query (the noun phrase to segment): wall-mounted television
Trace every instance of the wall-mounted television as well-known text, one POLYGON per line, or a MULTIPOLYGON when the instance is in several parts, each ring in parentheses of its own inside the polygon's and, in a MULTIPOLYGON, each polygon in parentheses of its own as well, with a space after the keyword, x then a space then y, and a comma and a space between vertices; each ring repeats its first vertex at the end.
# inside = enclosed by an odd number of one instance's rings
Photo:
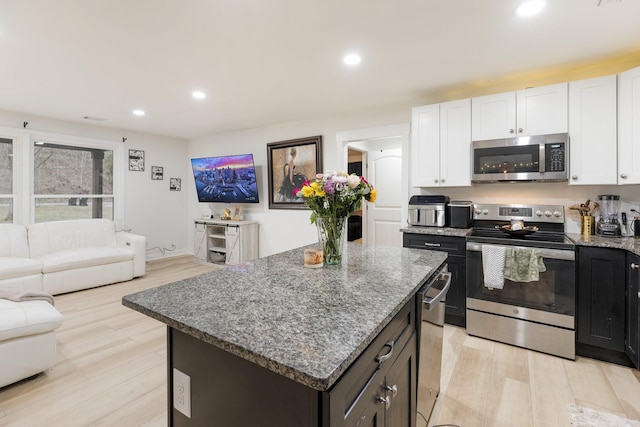
POLYGON ((196 190, 199 202, 213 203, 217 202, 228 203, 259 203, 258 190, 256 179, 256 173, 252 154, 243 154, 241 155, 232 155, 191 159, 196 190))

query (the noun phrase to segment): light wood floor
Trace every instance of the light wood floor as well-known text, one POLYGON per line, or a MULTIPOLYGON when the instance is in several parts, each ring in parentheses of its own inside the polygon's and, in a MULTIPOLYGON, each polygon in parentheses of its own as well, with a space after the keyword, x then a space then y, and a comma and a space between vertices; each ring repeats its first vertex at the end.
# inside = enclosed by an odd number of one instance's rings
MULTIPOLYGON (((147 276, 128 282, 55 297, 56 306, 65 316, 64 325, 57 331, 58 358, 54 367, 35 378, 0 389, 0 426, 167 426, 166 342, 164 325, 121 305, 121 296, 206 272, 219 267, 193 262, 191 256, 148 262, 147 276)), ((575 362, 467 336, 462 328, 445 326, 442 391, 429 426, 451 424, 467 427, 571 426, 567 407, 569 403, 640 419, 640 385, 638 371, 581 357, 575 362)))

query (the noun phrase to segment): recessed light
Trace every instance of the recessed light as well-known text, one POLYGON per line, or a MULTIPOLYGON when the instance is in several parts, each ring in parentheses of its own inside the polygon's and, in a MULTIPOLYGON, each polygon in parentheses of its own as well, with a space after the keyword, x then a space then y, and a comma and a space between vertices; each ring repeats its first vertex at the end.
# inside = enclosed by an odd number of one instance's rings
POLYGON ((202 91, 193 91, 192 93, 192 97, 196 99, 204 99, 206 98, 206 94, 202 91))
POLYGON ((545 6, 545 0, 530 0, 521 4, 516 10, 516 14, 523 17, 526 17, 534 15, 540 12, 545 6))
POLYGON ((132 113, 137 116, 145 116, 146 113, 142 110, 133 110, 132 113))
POLYGON ((346 65, 353 66, 358 65, 361 61, 361 56, 355 53, 349 53, 343 57, 343 61, 346 65))

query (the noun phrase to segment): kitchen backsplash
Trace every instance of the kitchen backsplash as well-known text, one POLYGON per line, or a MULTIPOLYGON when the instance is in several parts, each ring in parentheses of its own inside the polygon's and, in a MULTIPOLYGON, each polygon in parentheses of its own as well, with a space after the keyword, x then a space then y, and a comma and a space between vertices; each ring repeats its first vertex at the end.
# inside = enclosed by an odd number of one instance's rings
POLYGON ((575 204, 584 203, 587 199, 596 200, 599 194, 615 194, 620 195, 621 203, 620 212, 627 212, 627 216, 631 219, 635 215, 629 210, 633 208, 640 211, 640 185, 604 186, 571 186, 564 182, 558 183, 507 183, 475 184, 469 187, 412 188, 412 194, 439 195, 447 195, 452 200, 469 200, 475 203, 507 203, 516 204, 523 203, 556 204, 565 206, 566 226, 565 232, 570 233, 580 233, 579 212, 570 210, 567 208, 575 204))

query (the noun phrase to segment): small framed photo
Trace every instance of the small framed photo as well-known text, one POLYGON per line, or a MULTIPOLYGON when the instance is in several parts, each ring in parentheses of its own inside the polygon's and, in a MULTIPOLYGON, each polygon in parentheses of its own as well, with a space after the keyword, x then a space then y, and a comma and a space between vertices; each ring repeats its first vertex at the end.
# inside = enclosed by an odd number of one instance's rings
POLYGON ((232 217, 232 220, 236 221, 240 221, 241 220, 242 212, 242 207, 240 206, 236 206, 235 205, 234 210, 232 217))
POLYGON ((154 180, 163 180, 163 167, 159 166, 152 166, 151 169, 151 179, 154 180))
POLYGON ((170 191, 181 191, 181 179, 179 178, 170 178, 170 191))
POLYGON ((296 188, 300 189, 305 181, 314 177, 318 172, 322 172, 322 135, 270 143, 267 144, 267 163, 268 171, 269 209, 308 209, 303 200, 294 194, 296 188))
POLYGON ((129 171, 144 171, 144 158, 145 154, 143 150, 129 149, 129 171))

